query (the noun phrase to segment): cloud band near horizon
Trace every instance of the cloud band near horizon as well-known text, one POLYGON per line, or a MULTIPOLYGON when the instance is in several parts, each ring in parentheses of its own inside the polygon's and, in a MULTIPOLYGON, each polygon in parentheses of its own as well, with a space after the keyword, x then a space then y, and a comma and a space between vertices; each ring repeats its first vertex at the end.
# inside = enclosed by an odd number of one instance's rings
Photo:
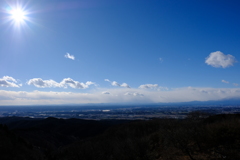
POLYGON ((178 88, 167 91, 152 90, 140 89, 116 88, 112 89, 100 88, 97 90, 91 91, 88 93, 59 92, 48 91, 50 92, 42 91, 34 91, 30 92, 24 91, 12 91, 0 90, 0 99, 1 105, 28 105, 67 104, 76 104, 99 103, 147 103, 171 103, 180 102, 203 101, 216 101, 230 99, 240 99, 240 88, 222 88, 218 89, 214 88, 202 88, 187 87, 183 88, 178 88))

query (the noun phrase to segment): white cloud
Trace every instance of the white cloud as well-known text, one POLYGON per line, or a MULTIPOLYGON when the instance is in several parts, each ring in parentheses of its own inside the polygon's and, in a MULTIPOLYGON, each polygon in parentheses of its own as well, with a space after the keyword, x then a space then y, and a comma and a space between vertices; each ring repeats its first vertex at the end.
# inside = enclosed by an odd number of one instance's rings
POLYGON ((237 61, 234 56, 230 55, 231 54, 226 55, 223 53, 219 51, 214 52, 210 53, 210 55, 206 58, 205 63, 214 67, 218 68, 222 67, 223 68, 229 67, 234 65, 233 64, 237 62, 237 61))
POLYGON ((3 76, 5 77, 1 78, 7 81, 11 81, 15 83, 17 83, 17 82, 13 77, 7 76, 3 76))
POLYGON ((165 91, 169 90, 169 88, 160 86, 157 84, 144 84, 142 85, 141 85, 137 88, 142 89, 154 89, 159 91, 162 90, 160 91, 165 91))
POLYGON ((238 86, 240 84, 234 83, 233 84, 234 86, 238 86))
POLYGON ((32 78, 34 79, 30 79, 27 83, 29 85, 34 85, 35 87, 42 88, 59 87, 62 87, 61 84, 60 84, 55 81, 50 79, 51 80, 43 80, 40 78, 32 78))
POLYGON ((74 55, 69 55, 71 54, 67 53, 63 56, 66 58, 70 58, 69 59, 75 60, 75 59, 74 55))
POLYGON ((59 83, 55 81, 50 79, 51 80, 43 80, 40 78, 32 78, 34 79, 30 79, 27 83, 29 85, 33 85, 39 88, 49 88, 54 87, 52 88, 58 87, 63 88, 67 88, 68 86, 72 88, 81 89, 85 89, 89 87, 91 85, 96 83, 89 81, 88 81, 85 83, 80 82, 76 81, 74 81, 74 80, 70 78, 66 78, 64 79, 59 83))
POLYGON ((144 89, 157 88, 159 87, 158 84, 144 84, 139 86, 140 89, 144 89))
POLYGON ((123 95, 130 96, 145 96, 143 94, 136 92, 127 92, 123 95))
POLYGON ((130 88, 130 86, 126 83, 119 84, 118 82, 114 81, 112 81, 112 82, 108 79, 103 80, 106 81, 110 83, 111 83, 112 86, 117 86, 121 87, 130 88))
POLYGON ((115 81, 114 81, 110 83, 112 84, 110 85, 115 86, 120 86, 120 84, 115 81))
POLYGON ((71 78, 66 78, 61 81, 63 82, 60 82, 61 85, 65 87, 69 86, 73 88, 81 89, 85 89, 89 87, 91 85, 96 83, 89 81, 88 81, 85 83, 80 82, 72 80, 71 78))
POLYGON ((228 85, 229 82, 225 80, 223 80, 220 82, 227 83, 228 85))
POLYGON ((19 88, 19 87, 23 85, 21 84, 17 84, 17 79, 16 81, 13 77, 7 76, 2 77, 4 78, 0 78, 0 87, 15 87, 19 88))
POLYGON ((130 87, 127 83, 123 83, 122 82, 121 87, 130 88, 130 87))
POLYGON ((135 96, 145 96, 143 94, 136 92, 132 94, 135 96))
POLYGON ((107 91, 103 91, 105 92, 102 92, 102 94, 109 94, 111 93, 107 91))
POLYGON ((127 95, 132 95, 132 93, 128 92, 127 92, 123 95, 129 96, 127 95))
POLYGON ((161 86, 157 89, 164 91, 162 90, 168 91, 170 89, 167 87, 163 87, 161 86))

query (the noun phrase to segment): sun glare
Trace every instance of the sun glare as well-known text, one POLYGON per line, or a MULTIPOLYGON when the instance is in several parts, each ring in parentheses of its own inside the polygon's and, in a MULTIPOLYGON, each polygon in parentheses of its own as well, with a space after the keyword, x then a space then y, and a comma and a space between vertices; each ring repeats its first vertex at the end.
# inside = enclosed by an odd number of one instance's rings
POLYGON ((18 23, 24 21, 26 19, 25 14, 25 12, 23 10, 19 9, 15 9, 10 12, 12 20, 13 20, 18 23))
POLYGON ((26 6, 21 4, 16 3, 15 5, 11 4, 8 5, 10 6, 6 8, 7 17, 7 21, 9 21, 15 28, 19 28, 19 29, 27 25, 27 22, 31 21, 29 17, 28 18, 29 13, 26 9, 26 6))

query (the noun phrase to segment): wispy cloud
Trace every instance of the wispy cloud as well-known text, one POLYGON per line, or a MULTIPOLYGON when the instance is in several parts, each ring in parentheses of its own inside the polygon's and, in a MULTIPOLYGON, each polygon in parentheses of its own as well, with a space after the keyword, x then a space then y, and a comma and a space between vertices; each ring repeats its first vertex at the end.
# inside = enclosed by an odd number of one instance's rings
POLYGON ((2 77, 4 78, 0 78, 0 87, 18 87, 18 89, 21 85, 22 87, 22 84, 17 84, 17 79, 16 81, 13 77, 7 76, 2 77))
POLYGON ((220 82, 227 83, 228 85, 229 82, 225 80, 223 80, 220 82))
POLYGON ((233 64, 237 62, 237 61, 234 56, 230 55, 231 54, 226 55, 223 53, 219 51, 214 52, 210 53, 210 55, 206 58, 205 63, 214 67, 218 68, 222 67, 223 68, 229 67, 234 65, 233 64))
POLYGON ((62 88, 67 88, 68 86, 72 88, 79 89, 85 89, 89 87, 91 85, 95 84, 94 82, 88 81, 85 83, 80 82, 76 81, 74 81, 74 80, 70 78, 66 78, 64 79, 59 83, 55 81, 50 79, 51 80, 43 80, 40 78, 32 78, 34 79, 30 79, 27 83, 29 85, 34 85, 35 87, 42 88, 49 88, 53 87, 53 88, 57 87, 62 88))
POLYGON ((71 54, 67 53, 63 56, 66 58, 70 58, 69 59, 75 60, 75 59, 74 55, 69 55, 71 54))
POLYGON ((104 80, 110 83, 111 83, 112 86, 116 86, 128 88, 132 88, 126 83, 119 84, 119 83, 115 81, 111 81, 108 79, 106 79, 104 80))
POLYGON ((163 58, 159 58, 159 60, 162 64, 163 61, 163 58))
POLYGON ((233 84, 234 86, 238 86, 240 84, 234 83, 233 84))

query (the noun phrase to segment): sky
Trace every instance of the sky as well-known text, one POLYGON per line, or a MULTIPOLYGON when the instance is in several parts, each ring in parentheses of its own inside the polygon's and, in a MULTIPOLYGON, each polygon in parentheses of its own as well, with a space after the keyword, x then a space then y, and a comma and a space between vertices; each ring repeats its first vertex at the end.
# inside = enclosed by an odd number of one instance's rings
POLYGON ((65 104, 108 103, 128 104, 137 103, 145 104, 152 103, 162 103, 201 101, 215 101, 240 98, 240 63, 240 12, 239 7, 240 1, 236 0, 227 1, 223 0, 123 0, 10 0, 0 0, 0 105, 34 105, 65 104))

